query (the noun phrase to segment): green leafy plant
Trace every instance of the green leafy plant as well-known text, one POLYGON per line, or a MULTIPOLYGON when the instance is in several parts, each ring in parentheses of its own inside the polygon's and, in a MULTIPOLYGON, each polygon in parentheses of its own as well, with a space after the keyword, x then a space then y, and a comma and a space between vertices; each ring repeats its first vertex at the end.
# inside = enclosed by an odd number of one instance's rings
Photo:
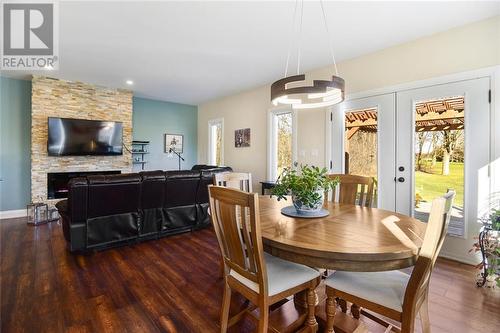
POLYGON ((322 193, 336 187, 340 183, 338 178, 332 179, 328 177, 327 170, 328 169, 305 165, 300 167, 300 171, 286 168, 278 178, 276 185, 271 191, 271 195, 276 196, 278 200, 284 199, 286 200, 288 195, 292 195, 305 206, 312 208, 316 206, 318 201, 322 199, 322 193))
POLYGON ((492 209, 491 213, 489 217, 489 220, 491 224, 491 229, 495 231, 500 231, 500 209, 492 209))

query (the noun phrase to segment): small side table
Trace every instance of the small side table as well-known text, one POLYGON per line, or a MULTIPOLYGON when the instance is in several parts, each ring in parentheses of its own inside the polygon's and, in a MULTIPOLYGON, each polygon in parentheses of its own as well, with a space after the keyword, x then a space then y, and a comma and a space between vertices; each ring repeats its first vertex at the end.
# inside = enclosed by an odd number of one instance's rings
POLYGON ((262 181, 261 184, 262 191, 261 194, 264 195, 265 195, 265 190, 270 190, 276 186, 276 183, 273 181, 262 181))

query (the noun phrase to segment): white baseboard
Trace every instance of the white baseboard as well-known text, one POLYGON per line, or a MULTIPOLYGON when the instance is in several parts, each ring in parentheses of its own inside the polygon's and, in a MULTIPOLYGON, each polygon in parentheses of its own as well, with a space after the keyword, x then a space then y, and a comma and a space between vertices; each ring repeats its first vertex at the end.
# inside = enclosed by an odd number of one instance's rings
POLYGON ((22 217, 28 216, 27 215, 26 209, 20 209, 18 210, 0 211, 0 219, 6 219, 22 217))
POLYGON ((439 255, 439 257, 441 257, 449 259, 462 263, 476 266, 479 262, 477 259, 475 260, 474 256, 462 256, 444 252, 446 251, 441 251, 439 255))

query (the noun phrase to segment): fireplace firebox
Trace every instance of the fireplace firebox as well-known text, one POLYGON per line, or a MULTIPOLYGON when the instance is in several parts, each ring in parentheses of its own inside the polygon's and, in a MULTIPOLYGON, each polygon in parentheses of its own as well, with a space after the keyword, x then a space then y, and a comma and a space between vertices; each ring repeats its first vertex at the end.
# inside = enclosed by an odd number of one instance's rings
POLYGON ((98 171, 82 172, 84 171, 71 172, 48 173, 47 182, 47 199, 58 199, 67 198, 68 194, 68 183, 72 178, 89 176, 90 175, 100 175, 119 174, 122 172, 119 170, 113 170, 111 171, 98 171))

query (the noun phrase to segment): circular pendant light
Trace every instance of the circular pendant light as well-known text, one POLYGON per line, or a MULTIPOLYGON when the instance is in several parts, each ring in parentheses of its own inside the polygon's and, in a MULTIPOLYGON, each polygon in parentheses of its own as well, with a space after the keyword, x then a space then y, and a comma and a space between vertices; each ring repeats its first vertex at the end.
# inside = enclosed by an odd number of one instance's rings
POLYGON ((295 109, 306 109, 329 106, 340 103, 344 100, 345 82, 341 77, 333 76, 331 81, 323 80, 313 80, 313 85, 303 85, 291 87, 287 87, 288 84, 295 82, 305 81, 305 75, 301 74, 283 78, 275 82, 271 86, 271 99, 274 105, 285 104, 291 105, 295 109))
MULTIPOLYGON (((335 70, 335 75, 332 75, 331 80, 312 80, 312 85, 307 84, 305 74, 300 74, 300 35, 299 36, 299 45, 297 53, 297 75, 287 76, 291 50, 291 40, 287 58, 285 72, 285 77, 274 82, 271 86, 271 100, 274 105, 289 105, 294 109, 308 109, 331 106, 339 103, 343 101, 345 97, 345 81, 338 74, 333 49, 330 44, 330 50, 335 70)), ((329 37, 329 32, 325 13, 323 5, 323 1, 320 1, 326 32, 329 37)), ((304 0, 301 0, 299 35, 302 30, 302 21, 304 0)), ((297 5, 299 0, 296 0, 292 27, 292 31, 294 30, 297 11, 297 5)))

